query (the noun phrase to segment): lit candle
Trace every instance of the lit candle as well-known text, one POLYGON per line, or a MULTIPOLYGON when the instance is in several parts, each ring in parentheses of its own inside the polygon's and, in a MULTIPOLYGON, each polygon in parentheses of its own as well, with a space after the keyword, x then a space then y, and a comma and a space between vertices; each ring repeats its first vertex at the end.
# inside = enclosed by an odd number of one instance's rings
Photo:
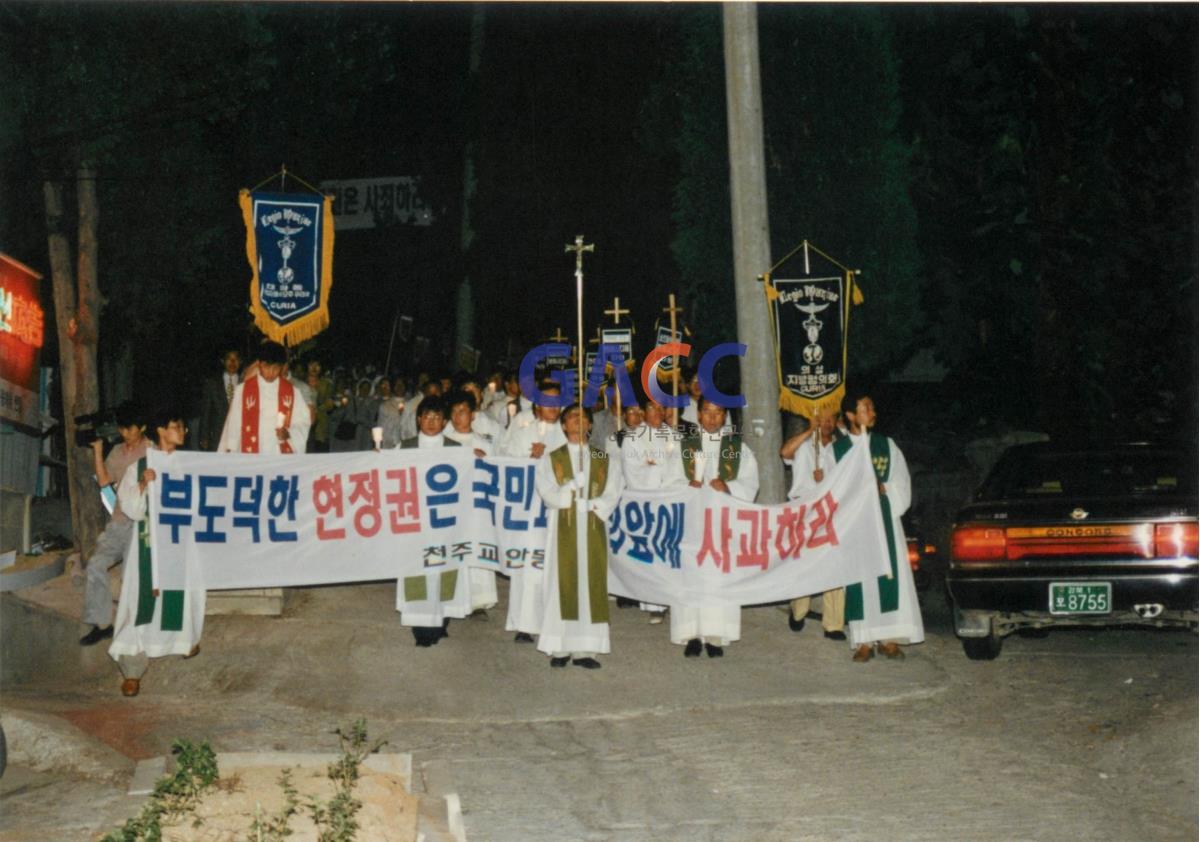
POLYGON ((377 450, 381 448, 383 436, 383 428, 380 426, 373 426, 371 432, 373 441, 377 450))

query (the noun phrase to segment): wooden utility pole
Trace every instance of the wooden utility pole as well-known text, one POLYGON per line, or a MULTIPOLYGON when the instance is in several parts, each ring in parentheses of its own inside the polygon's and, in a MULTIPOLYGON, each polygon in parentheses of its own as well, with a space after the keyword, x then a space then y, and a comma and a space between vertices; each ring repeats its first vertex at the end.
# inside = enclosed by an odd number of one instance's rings
POLYGON ((100 494, 94 479, 92 450, 75 445, 76 416, 92 413, 99 409, 99 387, 97 357, 99 310, 99 293, 97 281, 97 234, 99 212, 94 171, 84 165, 77 173, 78 229, 79 252, 77 270, 72 267, 71 245, 66 232, 63 181, 46 180, 43 185, 48 235, 48 244, 60 359, 59 381, 62 389, 66 461, 68 469, 68 488, 75 544, 84 560, 89 559, 105 521, 100 494))
POLYGON ((742 390, 747 400, 741 419, 743 438, 758 461, 760 480, 758 502, 771 503, 784 500, 783 473, 780 455, 781 425, 767 302, 758 277, 771 266, 764 154, 762 106, 758 49, 757 4, 727 1, 723 6, 723 30, 731 184, 735 298, 739 340, 748 347, 740 365, 742 390))

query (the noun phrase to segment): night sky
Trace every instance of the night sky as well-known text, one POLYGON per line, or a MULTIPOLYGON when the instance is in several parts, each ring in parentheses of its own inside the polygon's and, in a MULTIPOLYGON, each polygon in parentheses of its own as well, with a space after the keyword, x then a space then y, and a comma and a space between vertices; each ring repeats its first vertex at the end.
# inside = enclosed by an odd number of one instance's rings
MULTIPOLYGON (((35 4, 0 2, 0 72, 16 81, 2 86, 0 248, 48 273, 41 179, 71 173, 81 149, 99 163, 101 191, 101 288, 110 301, 101 327, 105 360, 131 346, 139 391, 155 392, 209 373, 221 347, 251 343, 245 311, 248 280, 236 193, 286 166, 307 180, 419 175, 436 224, 339 233, 330 327, 311 351, 329 363, 382 363, 394 314, 412 314, 436 351, 453 343, 455 293, 464 275, 475 285, 475 343, 494 364, 512 339, 519 351, 574 323, 572 260, 562 249, 580 232, 597 248, 586 260, 589 333, 616 295, 631 309, 644 342, 670 291, 680 294, 703 347, 733 336, 727 180, 719 6, 487 4, 478 84, 467 73, 473 7, 462 4, 333 5, 35 4), (477 184, 470 210, 474 242, 462 252, 464 149, 471 140, 477 184)), ((961 389, 1039 390, 1042 413, 1062 396, 1049 394, 1106 341, 1095 327, 1132 282, 1173 307, 1156 334, 1174 337, 1168 354, 1131 339, 1148 393, 1174 390, 1167 403, 1194 419, 1196 339, 1196 7, 771 6, 760 12, 773 254, 810 237, 863 271, 869 301, 856 336, 863 376, 883 380, 923 347, 932 349, 961 389), (1007 373, 1016 358, 1035 361, 1027 382, 1007 373), (1089 279, 1083 290, 1046 281, 1069 276, 1089 279)), ((1129 398, 1112 384, 1115 358, 1079 393, 1108 414, 1129 398)))

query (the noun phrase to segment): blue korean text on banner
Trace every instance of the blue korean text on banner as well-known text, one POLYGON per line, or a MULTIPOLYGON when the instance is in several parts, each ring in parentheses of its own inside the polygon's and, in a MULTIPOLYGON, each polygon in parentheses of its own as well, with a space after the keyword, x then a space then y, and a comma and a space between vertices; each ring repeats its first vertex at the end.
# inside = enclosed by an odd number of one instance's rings
POLYGON ((270 339, 293 346, 323 331, 329 324, 329 297, 332 284, 332 267, 334 235, 331 198, 312 194, 288 194, 241 190, 239 200, 246 229, 247 257, 252 270, 250 300, 256 326, 270 339))

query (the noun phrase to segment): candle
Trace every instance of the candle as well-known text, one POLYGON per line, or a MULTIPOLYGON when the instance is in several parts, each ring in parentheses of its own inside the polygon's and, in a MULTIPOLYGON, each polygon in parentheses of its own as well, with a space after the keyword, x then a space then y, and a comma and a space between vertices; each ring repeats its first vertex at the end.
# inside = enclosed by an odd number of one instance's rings
POLYGON ((383 428, 380 426, 374 426, 371 430, 372 438, 374 442, 376 449, 380 449, 381 447, 383 436, 383 428))
POLYGON ((277 426, 280 430, 286 426, 287 418, 285 412, 277 412, 277 426))
POLYGON ((705 466, 705 458, 703 453, 697 452, 694 458, 694 479, 699 482, 703 481, 705 466))
POLYGON ((537 427, 538 435, 538 439, 540 440, 544 438, 547 428, 547 422, 543 421, 538 421, 537 427))

